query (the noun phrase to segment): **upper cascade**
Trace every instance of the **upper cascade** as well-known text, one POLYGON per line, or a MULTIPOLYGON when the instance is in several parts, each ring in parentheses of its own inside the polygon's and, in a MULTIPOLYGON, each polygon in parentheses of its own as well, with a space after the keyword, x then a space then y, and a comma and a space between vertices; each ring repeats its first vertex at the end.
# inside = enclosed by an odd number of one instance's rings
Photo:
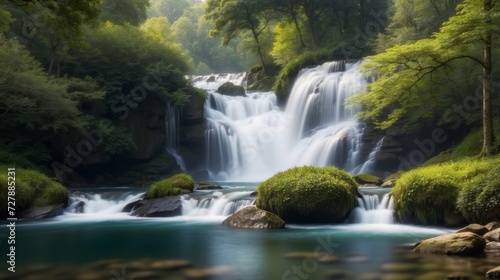
POLYGON ((363 147, 364 125, 353 118, 360 108, 346 106, 346 100, 365 90, 369 80, 359 71, 360 62, 350 63, 344 61, 326 62, 314 68, 302 69, 294 84, 285 110, 279 109, 274 92, 249 92, 246 97, 236 97, 221 95, 215 91, 220 81, 207 82, 207 78, 201 77, 195 86, 209 90, 209 96, 205 104, 205 115, 208 121, 206 133, 207 156, 207 168, 213 180, 228 181, 262 181, 280 171, 296 166, 309 165, 324 166, 333 165, 352 173, 362 170, 368 172, 374 167, 373 158, 378 150, 374 150, 375 143, 370 147, 363 147), (368 160, 372 161, 363 168, 363 164, 368 160))

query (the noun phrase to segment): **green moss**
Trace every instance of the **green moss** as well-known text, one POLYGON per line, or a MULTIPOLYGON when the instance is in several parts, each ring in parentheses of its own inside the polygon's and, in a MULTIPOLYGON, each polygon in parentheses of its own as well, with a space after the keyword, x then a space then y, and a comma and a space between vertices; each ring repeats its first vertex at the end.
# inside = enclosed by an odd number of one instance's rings
POLYGON ((500 216, 500 167, 497 166, 489 172, 472 181, 468 186, 463 189, 458 198, 457 206, 465 217, 468 221, 483 224, 497 220, 500 216))
MULTIPOLYGON (((67 204, 69 192, 65 187, 49 178, 38 171, 15 168, 15 209, 17 214, 18 214, 31 207, 38 207, 61 204, 67 204)), ((6 217, 7 215, 8 178, 7 173, 8 167, 4 166, 0 166, 0 170, 5 171, 0 174, 0 217, 6 217)))
POLYGON ((482 131, 476 131, 471 133, 466 137, 462 141, 459 145, 454 148, 450 158, 454 159, 458 159, 466 157, 469 157, 477 155, 481 152, 483 139, 482 131))
POLYGON ((395 202, 395 211, 402 222, 417 223, 427 225, 446 225, 448 217, 458 217, 472 223, 480 223, 498 215, 498 207, 500 199, 500 167, 500 156, 485 158, 466 158, 456 161, 419 168, 405 173, 397 182, 392 191, 395 202))
POLYGON ((259 185, 258 190, 258 196, 256 204, 258 208, 274 213, 287 222, 304 223, 341 222, 349 211, 354 207, 356 202, 357 184, 349 174, 334 167, 311 167, 296 167, 277 174, 259 185))
POLYGON ((145 198, 149 199, 156 198, 160 198, 168 196, 173 196, 182 194, 182 189, 190 191, 193 191, 195 182, 192 177, 186 174, 178 174, 168 178, 160 181, 153 184, 146 194, 145 198))

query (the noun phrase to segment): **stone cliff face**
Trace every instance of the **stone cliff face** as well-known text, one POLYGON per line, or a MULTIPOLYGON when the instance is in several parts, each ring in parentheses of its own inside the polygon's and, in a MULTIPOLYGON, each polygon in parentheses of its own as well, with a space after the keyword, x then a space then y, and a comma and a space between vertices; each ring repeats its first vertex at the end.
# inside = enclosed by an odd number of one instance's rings
MULTIPOLYGON (((172 175, 182 171, 175 158, 166 151, 166 141, 167 137, 165 128, 166 110, 166 102, 155 95, 148 95, 136 108, 132 108, 123 120, 112 124, 117 127, 125 127, 136 147, 114 154, 105 150, 105 144, 96 145, 91 154, 82 157, 82 162, 73 168, 74 172, 65 173, 64 179, 68 184, 93 185, 148 185, 153 182, 172 175)), ((205 124, 204 109, 205 97, 203 92, 193 88, 189 88, 185 90, 189 97, 189 101, 181 110, 181 115, 179 131, 179 151, 185 161, 186 169, 195 171, 204 167, 205 155, 205 124)), ((109 113, 106 108, 97 104, 90 114, 104 117, 109 113)), ((119 141, 112 133, 103 135, 103 143, 110 140, 119 141)), ((63 143, 57 143, 55 150, 62 150, 63 143)))

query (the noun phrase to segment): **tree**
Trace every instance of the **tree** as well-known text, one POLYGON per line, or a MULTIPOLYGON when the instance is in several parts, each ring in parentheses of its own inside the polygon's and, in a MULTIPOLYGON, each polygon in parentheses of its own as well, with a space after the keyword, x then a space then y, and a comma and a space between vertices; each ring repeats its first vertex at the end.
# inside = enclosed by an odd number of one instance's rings
POLYGON ((149 17, 162 17, 164 16, 168 18, 171 25, 176 21, 182 16, 186 9, 187 9, 192 5, 188 1, 184 0, 153 0, 150 8, 148 11, 149 17))
POLYGON ((149 0, 104 0, 101 6, 102 11, 101 20, 103 22, 110 21, 116 24, 123 24, 127 23, 138 26, 147 19, 146 10, 150 5, 149 0))
POLYGON ((492 64, 491 58, 493 34, 498 34, 500 30, 500 7, 492 4, 492 0, 466 0, 458 6, 457 15, 451 17, 435 35, 428 39, 423 39, 413 43, 390 48, 383 53, 370 57, 364 66, 367 71, 378 76, 378 80, 371 84, 366 95, 355 98, 364 108, 360 116, 364 118, 373 120, 382 128, 387 128, 405 116, 412 107, 418 106, 418 102, 427 96, 434 99, 434 104, 423 104, 427 109, 431 109, 427 116, 439 113, 436 106, 441 100, 422 89, 429 88, 424 85, 433 81, 436 75, 446 73, 456 67, 467 68, 469 62, 479 65, 483 72, 482 79, 483 96, 482 101, 483 144, 482 155, 490 155, 494 138, 493 128, 492 97, 492 64), (382 117, 387 114, 387 119, 382 117))
POLYGON ((210 34, 214 36, 222 35, 222 42, 223 46, 227 46, 234 38, 244 32, 249 32, 256 44, 256 51, 263 67, 264 72, 266 72, 266 66, 264 50, 260 41, 262 33, 267 29, 274 11, 271 8, 268 0, 208 0, 206 8, 206 17, 214 22, 214 28, 210 34))

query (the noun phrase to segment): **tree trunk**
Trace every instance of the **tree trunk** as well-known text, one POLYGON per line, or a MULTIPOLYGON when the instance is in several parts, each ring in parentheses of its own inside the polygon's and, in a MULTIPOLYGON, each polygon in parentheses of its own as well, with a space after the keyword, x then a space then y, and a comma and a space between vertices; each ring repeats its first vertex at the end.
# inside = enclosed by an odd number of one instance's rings
MULTIPOLYGON (((483 140, 483 147, 481 153, 482 156, 489 156, 491 152, 493 146, 494 138, 493 115, 492 106, 492 46, 491 44, 492 38, 491 34, 487 34, 484 43, 483 71, 483 140)), ((484 9, 487 13, 491 10, 492 4, 492 0, 484 0, 484 9)), ((490 21, 487 17, 487 22, 490 21)))

